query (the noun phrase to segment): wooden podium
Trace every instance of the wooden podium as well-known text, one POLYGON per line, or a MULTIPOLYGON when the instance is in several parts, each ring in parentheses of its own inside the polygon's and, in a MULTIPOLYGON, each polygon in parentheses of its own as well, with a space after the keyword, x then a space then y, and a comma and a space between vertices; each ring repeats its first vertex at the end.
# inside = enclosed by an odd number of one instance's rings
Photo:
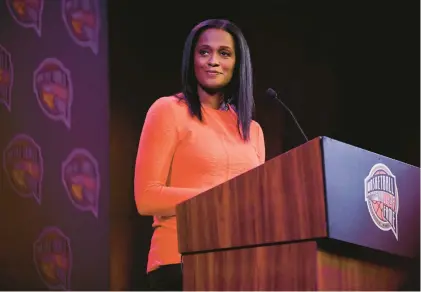
POLYGON ((179 250, 183 257, 183 290, 398 290, 406 279, 408 263, 419 257, 420 241, 420 172, 419 168, 325 137, 318 137, 245 173, 177 206, 176 210, 179 242, 179 250))

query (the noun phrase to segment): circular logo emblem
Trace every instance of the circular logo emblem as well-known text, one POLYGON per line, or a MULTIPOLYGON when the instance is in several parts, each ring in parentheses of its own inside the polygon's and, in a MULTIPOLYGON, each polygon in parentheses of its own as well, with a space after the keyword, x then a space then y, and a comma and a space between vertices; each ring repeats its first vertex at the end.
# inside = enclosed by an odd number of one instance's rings
POLYGON ((398 217, 399 201, 398 190, 396 182, 396 178, 391 171, 386 165, 380 163, 374 165, 365 179, 364 186, 365 184, 365 200, 371 217, 376 226, 381 230, 386 231, 392 231, 398 241, 398 217))

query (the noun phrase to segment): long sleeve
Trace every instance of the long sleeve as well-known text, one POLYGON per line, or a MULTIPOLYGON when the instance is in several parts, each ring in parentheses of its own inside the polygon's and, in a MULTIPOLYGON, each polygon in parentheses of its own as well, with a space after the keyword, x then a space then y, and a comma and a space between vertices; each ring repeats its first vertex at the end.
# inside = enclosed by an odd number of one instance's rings
POLYGON ((134 186, 135 200, 138 212, 142 215, 163 216, 170 216, 175 215, 175 206, 180 203, 203 192, 204 190, 199 189, 168 187, 166 184, 170 171, 171 163, 178 140, 177 117, 174 112, 174 102, 168 96, 157 100, 150 108, 146 116, 138 147, 135 169, 134 186))
POLYGON ((265 163, 265 144, 263 131, 260 125, 258 123, 257 125, 257 129, 258 133, 257 138, 257 155, 258 153, 259 163, 261 164, 265 163))

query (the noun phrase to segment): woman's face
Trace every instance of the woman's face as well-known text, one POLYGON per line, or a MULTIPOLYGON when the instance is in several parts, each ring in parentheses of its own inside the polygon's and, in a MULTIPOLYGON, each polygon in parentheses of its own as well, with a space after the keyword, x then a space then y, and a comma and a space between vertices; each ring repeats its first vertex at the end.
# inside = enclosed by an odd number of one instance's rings
POLYGON ((194 63, 195 75, 199 85, 205 89, 216 90, 220 89, 228 85, 232 78, 234 70, 236 58, 235 53, 235 45, 231 34, 221 29, 215 29, 214 28, 203 31, 199 38, 194 53, 194 63))

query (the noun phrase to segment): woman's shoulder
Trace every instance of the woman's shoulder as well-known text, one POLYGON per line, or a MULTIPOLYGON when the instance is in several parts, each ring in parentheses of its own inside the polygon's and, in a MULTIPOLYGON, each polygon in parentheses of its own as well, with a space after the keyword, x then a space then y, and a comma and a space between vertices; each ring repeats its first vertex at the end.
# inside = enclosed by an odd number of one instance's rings
POLYGON ((262 129, 260 125, 257 121, 253 120, 252 119, 250 126, 251 132, 258 133, 262 132, 262 129))
POLYGON ((185 109, 187 108, 187 105, 183 97, 183 95, 179 94, 173 94, 175 95, 163 96, 159 97, 151 106, 149 110, 151 112, 158 113, 156 112, 161 112, 170 111, 174 114, 179 115, 177 114, 185 113, 185 109))

